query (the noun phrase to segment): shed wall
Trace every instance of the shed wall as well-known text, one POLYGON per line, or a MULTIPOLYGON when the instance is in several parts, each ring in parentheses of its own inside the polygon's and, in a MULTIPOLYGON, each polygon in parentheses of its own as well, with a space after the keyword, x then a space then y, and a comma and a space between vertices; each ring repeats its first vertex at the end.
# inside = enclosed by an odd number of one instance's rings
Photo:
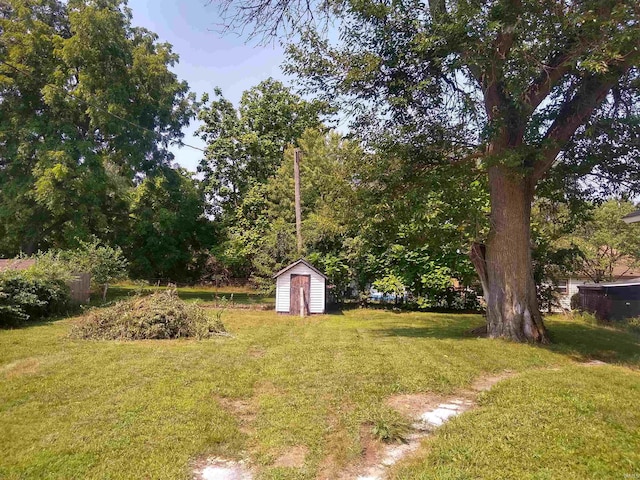
POLYGON ((290 307, 290 281, 291 275, 310 275, 310 293, 309 312, 317 314, 325 312, 325 279, 303 264, 299 264, 285 272, 276 278, 276 312, 289 313, 290 307))

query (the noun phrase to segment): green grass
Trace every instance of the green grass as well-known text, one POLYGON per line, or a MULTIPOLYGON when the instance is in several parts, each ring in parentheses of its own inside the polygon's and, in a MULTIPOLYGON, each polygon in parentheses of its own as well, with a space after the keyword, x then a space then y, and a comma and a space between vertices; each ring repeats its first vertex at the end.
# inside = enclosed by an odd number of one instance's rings
POLYGON ((341 315, 321 316, 303 320, 260 311, 228 311, 222 319, 234 337, 199 341, 89 342, 67 338, 74 318, 13 330, 0 330, 0 478, 16 479, 123 478, 188 479, 193 461, 208 455, 250 459, 260 470, 260 479, 313 479, 321 471, 328 476, 361 456, 361 428, 397 421, 383 400, 394 393, 431 392, 450 394, 468 386, 476 377, 508 369, 524 373, 487 395, 481 408, 458 418, 430 440, 422 455, 426 460, 399 469, 400 478, 464 478, 518 478, 522 473, 533 478, 556 478, 555 471, 568 478, 609 478, 633 472, 622 459, 639 460, 628 452, 640 451, 637 409, 640 357, 638 338, 616 330, 556 319, 549 322, 556 344, 548 348, 466 337, 465 332, 483 321, 479 316, 352 310, 341 315), (275 467, 274 460, 294 446, 304 446, 308 453, 302 468, 275 467), (575 362, 593 358, 606 359, 619 367, 575 367, 575 362), (498 461, 500 471, 467 464, 465 455, 483 456, 483 463, 498 461), (594 460, 569 457, 573 443, 585 446, 579 453, 598 453, 594 460), (524 457, 521 443, 531 437, 537 457, 524 457), (579 428, 581 408, 598 420, 579 428), (551 469, 536 477, 535 463, 551 469), (505 461, 520 454, 521 462, 505 461), (479 453, 490 435, 487 451, 479 453))
POLYGON ((424 444, 417 459, 407 462, 396 470, 393 479, 432 479, 449 480, 486 478, 495 479, 589 479, 640 478, 640 409, 636 406, 640 395, 640 374, 620 367, 602 367, 568 367, 552 371, 535 371, 501 383, 483 397, 480 408, 448 423, 424 444))
MULTIPOLYGON (((271 305, 275 304, 275 298, 268 296, 248 287, 223 287, 196 286, 192 287, 180 287, 178 290, 179 297, 186 301, 217 302, 224 298, 231 301, 236 304, 245 305, 255 305, 262 304, 271 305)), ((115 301, 135 294, 141 287, 134 284, 123 283, 110 287, 107 294, 107 301, 115 301)), ((143 286, 144 292, 152 292, 165 290, 169 287, 163 286, 143 286)), ((92 295, 92 303, 98 305, 102 302, 98 295, 92 295)))

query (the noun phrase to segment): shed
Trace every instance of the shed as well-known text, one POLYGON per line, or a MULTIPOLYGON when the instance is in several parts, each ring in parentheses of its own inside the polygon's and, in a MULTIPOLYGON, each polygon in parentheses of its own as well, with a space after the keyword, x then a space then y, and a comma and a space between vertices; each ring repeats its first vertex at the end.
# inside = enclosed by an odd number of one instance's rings
POLYGON ((276 313, 299 315, 302 311, 305 315, 325 313, 326 297, 326 281, 328 277, 305 260, 301 258, 282 269, 273 276, 276 281, 276 313))
POLYGON ((594 313, 599 320, 618 320, 640 316, 640 278, 632 280, 612 283, 583 285, 578 286, 580 302, 580 309, 594 313))

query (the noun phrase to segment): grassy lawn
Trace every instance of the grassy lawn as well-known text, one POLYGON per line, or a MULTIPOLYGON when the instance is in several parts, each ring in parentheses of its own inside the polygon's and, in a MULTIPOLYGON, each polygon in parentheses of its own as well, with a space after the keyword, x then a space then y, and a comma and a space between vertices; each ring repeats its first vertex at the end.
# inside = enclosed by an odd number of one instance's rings
POLYGON ((194 461, 208 455, 250 459, 264 479, 336 478, 339 471, 362 456, 363 436, 374 422, 393 426, 399 415, 384 404, 385 398, 397 393, 431 392, 448 395, 466 387, 478 376, 510 370, 521 373, 481 397, 481 407, 452 421, 425 442, 418 458, 401 464, 393 473, 399 478, 620 478, 640 472, 640 410, 636 407, 640 392, 640 346, 638 338, 615 330, 557 319, 549 321, 555 344, 548 348, 466 337, 465 332, 483 321, 479 316, 355 310, 336 315, 300 319, 281 316, 269 311, 227 311, 223 320, 235 337, 200 341, 91 342, 67 339, 74 318, 13 330, 0 330, 0 479, 128 478, 189 479, 194 461), (279 466, 278 458, 296 446, 307 454, 301 468, 279 466), (602 359, 616 366, 583 367, 576 364, 587 359, 602 359))
MULTIPOLYGON (((267 296, 253 289, 246 287, 221 287, 195 286, 193 287, 182 287, 178 289, 178 293, 179 297, 186 301, 216 302, 224 298, 236 304, 247 305, 259 305, 257 304, 271 305, 275 304, 275 298, 267 296)), ((125 284, 118 284, 109 288, 107 298, 108 301, 118 300, 135 294, 141 288, 137 285, 123 283, 125 284)), ((144 290, 149 292, 166 290, 169 287, 163 286, 144 286, 144 290)), ((98 297, 91 299, 97 304, 102 303, 98 297)))

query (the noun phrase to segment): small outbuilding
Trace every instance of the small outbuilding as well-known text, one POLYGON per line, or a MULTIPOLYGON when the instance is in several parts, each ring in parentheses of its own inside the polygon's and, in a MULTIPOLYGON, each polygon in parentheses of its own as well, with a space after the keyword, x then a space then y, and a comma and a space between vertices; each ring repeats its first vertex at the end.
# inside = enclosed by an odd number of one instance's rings
POLYGON ((305 260, 301 258, 276 273, 273 277, 276 281, 276 312, 284 314, 300 315, 319 314, 325 313, 326 299, 326 285, 327 277, 320 271, 305 260))
POLYGON ((603 284, 598 284, 582 285, 578 286, 579 291, 580 307, 581 310, 591 312, 600 320, 618 320, 640 316, 640 277, 633 280, 603 284))

